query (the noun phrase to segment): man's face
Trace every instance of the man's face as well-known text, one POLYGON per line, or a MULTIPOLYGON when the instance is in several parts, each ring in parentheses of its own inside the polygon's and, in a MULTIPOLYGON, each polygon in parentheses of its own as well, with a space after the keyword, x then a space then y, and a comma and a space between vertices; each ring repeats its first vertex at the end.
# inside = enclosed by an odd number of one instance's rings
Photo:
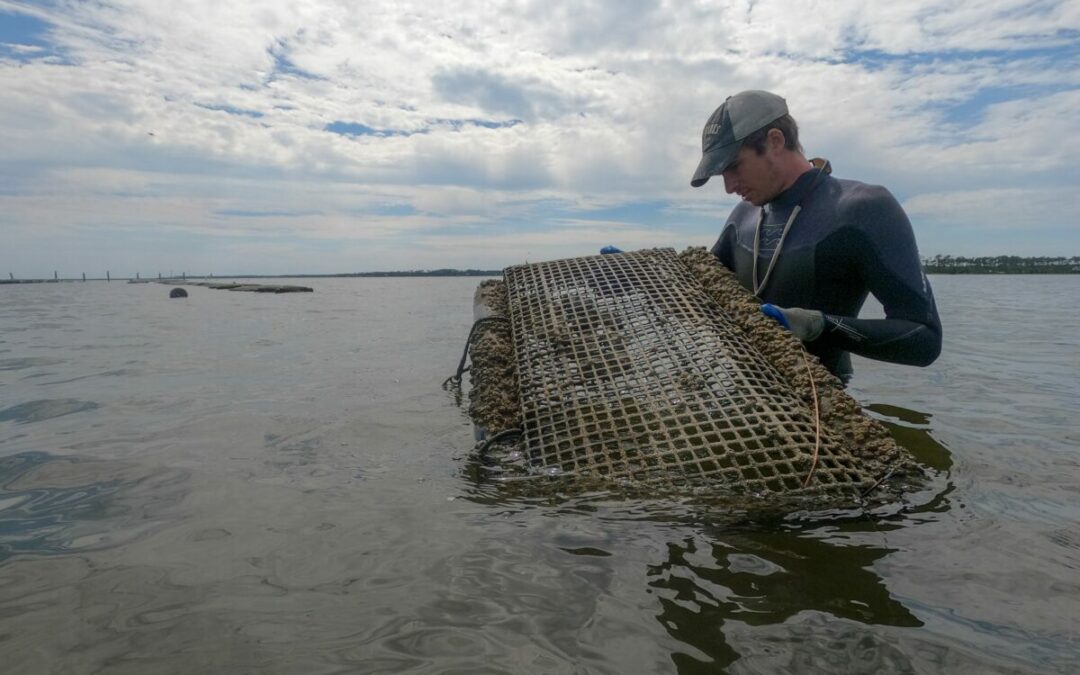
POLYGON ((734 193, 756 206, 760 206, 770 201, 783 191, 783 183, 779 169, 771 151, 771 144, 767 144, 765 152, 759 154, 752 148, 745 147, 740 150, 735 160, 722 174, 726 192, 730 194, 734 193))

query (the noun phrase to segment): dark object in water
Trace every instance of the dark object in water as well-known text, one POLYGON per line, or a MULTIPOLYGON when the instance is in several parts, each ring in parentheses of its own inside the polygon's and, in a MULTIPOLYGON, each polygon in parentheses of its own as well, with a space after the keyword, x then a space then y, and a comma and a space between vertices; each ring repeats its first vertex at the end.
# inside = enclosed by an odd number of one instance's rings
POLYGON ((189 296, 185 289, 181 288, 173 288, 170 293, 170 298, 185 298, 189 296))

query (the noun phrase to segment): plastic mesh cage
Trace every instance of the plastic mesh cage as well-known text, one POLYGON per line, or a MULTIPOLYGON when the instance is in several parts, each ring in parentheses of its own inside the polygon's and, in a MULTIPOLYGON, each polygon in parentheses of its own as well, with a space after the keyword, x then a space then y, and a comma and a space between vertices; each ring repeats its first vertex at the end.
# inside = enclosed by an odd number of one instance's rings
MULTIPOLYGON (((683 485, 718 484, 753 492, 791 493, 804 491, 819 433, 813 412, 701 286, 670 248, 577 258, 511 267, 504 271, 519 382, 524 450, 532 466, 548 472, 683 485)), ((866 485, 874 481, 823 427, 810 490, 866 485)))

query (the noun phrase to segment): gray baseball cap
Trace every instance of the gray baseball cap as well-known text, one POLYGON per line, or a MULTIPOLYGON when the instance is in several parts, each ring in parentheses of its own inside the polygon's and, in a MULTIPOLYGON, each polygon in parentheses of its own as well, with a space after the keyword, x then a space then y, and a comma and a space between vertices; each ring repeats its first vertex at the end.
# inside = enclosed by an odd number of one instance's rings
POLYGON ((789 112, 784 99, 769 92, 758 90, 747 90, 729 97, 711 115, 704 127, 702 137, 702 148, 703 156, 691 181, 692 187, 699 187, 707 182, 711 176, 720 174, 733 162, 741 147, 743 139, 789 112))

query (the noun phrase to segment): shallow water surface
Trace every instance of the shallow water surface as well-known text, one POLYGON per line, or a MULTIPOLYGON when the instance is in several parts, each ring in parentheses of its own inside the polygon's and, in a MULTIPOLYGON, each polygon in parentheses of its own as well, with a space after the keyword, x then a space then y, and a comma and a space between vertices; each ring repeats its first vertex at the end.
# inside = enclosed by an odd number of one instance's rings
POLYGON ((839 513, 758 521, 735 518, 716 507, 595 495, 543 499, 516 494, 485 480, 470 459, 472 425, 440 383, 455 367, 471 322, 474 279, 314 279, 314 294, 266 295, 191 288, 187 299, 169 299, 165 285, 91 282, 0 287, 0 662, 12 673, 839 673, 1071 673, 1080 668, 1080 527, 1080 317, 1038 315, 1044 297, 1075 297, 1080 277, 936 277, 932 278, 947 330, 945 353, 930 369, 858 361, 850 390, 940 477, 922 498, 871 514, 839 513))

